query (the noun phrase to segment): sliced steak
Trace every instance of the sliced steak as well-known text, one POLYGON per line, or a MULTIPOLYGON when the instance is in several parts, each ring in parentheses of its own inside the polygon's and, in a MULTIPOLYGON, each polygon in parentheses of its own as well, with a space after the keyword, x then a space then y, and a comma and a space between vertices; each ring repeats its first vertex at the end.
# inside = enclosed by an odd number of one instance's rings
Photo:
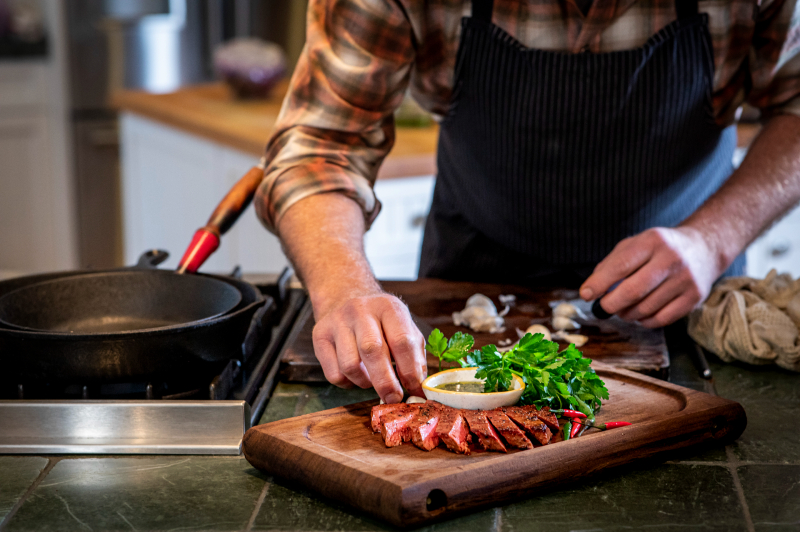
POLYGON ((470 410, 464 409, 462 412, 469 426, 470 432, 476 436, 481 446, 487 450, 493 450, 507 452, 506 448, 500 439, 499 436, 488 420, 486 411, 470 410))
POLYGON ((529 433, 535 439, 541 444, 548 444, 552 438, 552 434, 547 425, 543 422, 532 412, 522 407, 506 407, 501 409, 514 422, 529 433))
POLYGON ((532 406, 526 406, 523 408, 527 409, 530 407, 531 411, 552 430, 558 432, 560 428, 557 417, 554 413, 550 412, 550 407, 545 407, 541 410, 537 410, 532 406))
POLYGON ((411 434, 409 426, 410 422, 418 412, 420 408, 419 404, 406 405, 400 409, 392 410, 381 415, 380 426, 381 434, 387 447, 397 446, 411 439, 411 434))
POLYGON ((373 406, 371 414, 371 427, 374 433, 380 432, 380 419, 382 415, 395 410, 400 409, 408 405, 404 403, 395 403, 393 404, 382 404, 373 406))
POLYGON ((436 431, 441 415, 441 404, 433 401, 429 401, 422 405, 417 413, 409 423, 409 427, 412 442, 418 447, 426 451, 430 451, 439 444, 439 438, 436 431))
POLYGON ((529 449, 534 447, 531 441, 527 438, 525 434, 506 414, 499 410, 486 411, 487 417, 491 424, 502 437, 508 445, 514 447, 522 449, 529 449))
POLYGON ((460 410, 444 406, 440 410, 440 415, 436 430, 437 437, 452 451, 456 453, 470 454, 469 442, 473 441, 466 422, 460 410))

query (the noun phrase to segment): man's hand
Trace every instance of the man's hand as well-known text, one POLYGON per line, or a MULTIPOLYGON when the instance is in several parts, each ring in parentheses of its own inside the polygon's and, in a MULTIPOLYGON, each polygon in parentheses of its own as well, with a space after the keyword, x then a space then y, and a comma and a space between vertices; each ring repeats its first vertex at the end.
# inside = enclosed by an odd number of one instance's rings
POLYGON ((423 396, 420 384, 426 376, 425 342, 422 335, 414 324, 407 308, 397 297, 384 293, 378 292, 371 295, 347 299, 344 303, 323 316, 318 320, 313 332, 313 343, 316 355, 329 382, 340 387, 349 388, 355 385, 364 388, 374 387, 381 398, 387 403, 396 403, 402 401, 403 395, 401 384, 413 394, 423 396), (391 364, 392 358, 396 363, 397 375, 391 364))
POLYGON ((413 394, 421 395, 421 383, 426 376, 427 370, 424 339, 414 323, 406 306, 397 298, 384 292, 373 276, 363 250, 364 217, 357 203, 342 194, 328 193, 305 198, 289 208, 279 223, 279 233, 286 250, 309 293, 317 323, 313 332, 314 351, 328 380, 339 387, 374 387, 381 398, 388 403, 402 401, 402 385, 413 394))
POLYGON ((711 286, 721 273, 716 253, 699 231, 686 227, 674 228, 654 228, 621 241, 604 260, 599 263, 590 277, 585 281, 580 290, 580 296, 587 301, 602 296, 617 282, 622 282, 600 301, 603 309, 626 320, 637 321, 649 328, 663 327, 686 315, 707 297, 711 286))
POLYGON ((800 117, 786 114, 774 116, 768 120, 751 146, 742 164, 714 195, 676 229, 655 228, 621 241, 597 267, 581 288, 580 294, 586 301, 600 297, 616 283, 622 281, 613 291, 601 299, 601 306, 608 312, 629 320, 639 320, 645 327, 660 327, 671 323, 689 312, 706 298, 712 284, 747 246, 771 224, 800 201, 800 129, 800 117))

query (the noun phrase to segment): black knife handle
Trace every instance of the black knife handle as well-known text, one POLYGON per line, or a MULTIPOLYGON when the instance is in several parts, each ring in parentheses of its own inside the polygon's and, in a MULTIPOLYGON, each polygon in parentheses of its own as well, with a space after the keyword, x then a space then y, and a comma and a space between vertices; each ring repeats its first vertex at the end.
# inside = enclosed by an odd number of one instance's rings
POLYGON ((592 313, 596 318, 601 320, 605 320, 609 318, 614 315, 609 313, 603 309, 600 303, 602 297, 595 300, 592 305, 591 308, 592 313))

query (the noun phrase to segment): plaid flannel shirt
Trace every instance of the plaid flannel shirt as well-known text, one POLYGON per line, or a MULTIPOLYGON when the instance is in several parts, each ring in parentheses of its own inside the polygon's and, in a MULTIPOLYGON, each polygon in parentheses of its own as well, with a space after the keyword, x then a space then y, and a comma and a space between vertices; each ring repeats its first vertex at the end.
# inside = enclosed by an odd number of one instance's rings
MULTIPOLYGON (((274 132, 266 148, 267 168, 256 198, 256 209, 264 225, 273 232, 281 216, 294 203, 313 194, 337 191, 357 201, 369 225, 381 209, 372 189, 379 167, 394 143, 393 113, 408 89, 421 106, 439 117, 448 111, 462 18, 470 15, 470 0, 310 0, 307 22, 307 42, 295 71, 274 132)), ((736 110, 745 100, 768 114, 781 113, 800 114, 800 0, 700 0, 699 10, 708 14, 715 61, 713 101, 716 120, 724 126, 733 123, 736 110)), ((493 22, 528 47, 576 53, 583 51, 598 53, 637 48, 675 19, 675 0, 594 0, 587 15, 582 14, 574 0, 494 0, 493 22)))

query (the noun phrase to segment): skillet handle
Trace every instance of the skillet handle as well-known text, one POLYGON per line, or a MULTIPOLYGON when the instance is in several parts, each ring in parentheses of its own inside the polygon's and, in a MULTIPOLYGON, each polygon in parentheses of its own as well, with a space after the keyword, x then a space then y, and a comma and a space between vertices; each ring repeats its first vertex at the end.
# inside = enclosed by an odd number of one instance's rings
POLYGON ((196 232, 177 269, 178 273, 194 273, 219 246, 221 236, 228 231, 251 202, 256 190, 263 179, 263 170, 265 162, 263 158, 260 164, 250 169, 234 186, 227 194, 215 209, 205 226, 196 232))
POLYGON ((169 257, 169 253, 165 250, 153 249, 145 252, 140 256, 136 265, 136 268, 145 269, 155 269, 158 265, 162 263, 169 257))

